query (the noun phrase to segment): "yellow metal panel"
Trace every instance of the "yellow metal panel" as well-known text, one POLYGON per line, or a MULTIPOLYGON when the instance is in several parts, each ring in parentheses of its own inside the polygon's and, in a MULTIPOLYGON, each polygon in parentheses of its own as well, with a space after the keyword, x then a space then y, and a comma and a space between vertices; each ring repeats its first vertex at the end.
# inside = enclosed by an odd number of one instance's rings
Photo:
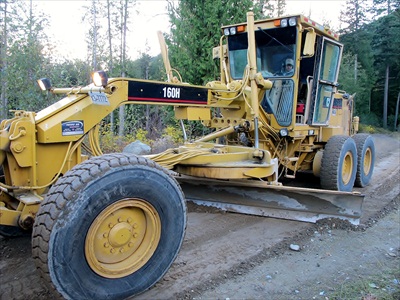
POLYGON ((248 177, 255 178, 265 178, 270 176, 274 174, 275 172, 275 166, 273 165, 270 166, 265 168, 264 167, 254 168, 247 170, 244 171, 243 174, 248 177))
POLYGON ((327 142, 330 137, 334 135, 339 135, 344 134, 344 129, 341 127, 322 127, 321 130, 321 141, 326 142, 327 142))
POLYGON ((9 133, 10 149, 15 159, 20 167, 28 167, 34 165, 33 160, 34 162, 35 152, 34 146, 35 140, 35 130, 33 113, 29 112, 16 112, 19 118, 12 121, 10 126, 9 133))
POLYGON ((127 82, 122 80, 109 83, 113 85, 113 93, 107 95, 110 105, 97 105, 93 103, 89 95, 84 93, 67 97, 52 105, 52 109, 46 109, 38 113, 36 119, 37 139, 38 143, 46 143, 74 141, 78 140, 85 133, 95 126, 101 120, 118 107, 122 103, 127 100, 127 82), (63 122, 69 121, 82 121, 83 125, 82 132, 65 132, 67 128, 63 128, 63 122), (59 111, 58 106, 61 106, 63 109, 59 111))
POLYGON ((205 167, 178 165, 175 170, 177 172, 181 174, 198 177, 204 178, 223 179, 235 179, 258 178, 265 178, 270 176, 274 174, 274 166, 260 167, 228 167, 230 168, 222 167, 205 167))
POLYGON ((12 181, 7 184, 9 184, 13 186, 31 186, 32 184, 32 167, 20 167, 17 162, 13 155, 9 152, 6 153, 7 158, 6 159, 8 167, 8 168, 9 169, 4 171, 9 171, 11 176, 10 176, 12 181))
POLYGON ((177 119, 196 120, 211 120, 211 113, 210 108, 196 107, 176 107, 175 110, 175 116, 177 119))
MULTIPOLYGON (((68 147, 68 143, 59 143, 55 144, 37 144, 37 181, 34 185, 40 186, 48 184, 58 173, 61 170, 61 175, 64 174, 77 163, 81 161, 77 161, 77 157, 76 153, 67 158, 66 162, 62 170, 61 169, 62 165, 62 164, 66 158, 68 147)), ((80 152, 80 150, 80 146, 76 150, 80 152)), ((80 153, 79 154, 80 159, 80 153)))
POLYGON ((1 206, 0 209, 0 223, 1 225, 18 226, 18 221, 21 214, 21 212, 19 211, 10 210, 3 206, 1 206))

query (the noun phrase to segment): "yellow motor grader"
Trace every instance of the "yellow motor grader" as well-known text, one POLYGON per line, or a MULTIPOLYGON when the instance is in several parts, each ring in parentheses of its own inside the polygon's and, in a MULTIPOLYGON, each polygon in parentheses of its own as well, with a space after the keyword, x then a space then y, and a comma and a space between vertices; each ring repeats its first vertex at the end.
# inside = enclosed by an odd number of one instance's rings
POLYGON ((167 271, 177 255, 183 241, 186 225, 186 200, 237 212, 314 222, 325 217, 336 217, 358 224, 364 195, 351 191, 354 185, 363 187, 369 183, 373 171, 375 151, 373 140, 369 135, 357 134, 358 118, 353 116, 353 97, 338 88, 337 81, 342 50, 336 34, 302 15, 255 21, 251 11, 245 23, 223 27, 220 45, 213 49, 213 58, 219 60, 220 79, 199 87, 181 81, 171 68, 163 38, 160 34, 161 50, 169 82, 163 82, 123 78, 108 78, 104 71, 94 72, 92 84, 84 87, 54 88, 46 77, 38 81, 42 89, 57 94, 65 94, 64 98, 39 112, 15 111, 12 119, 2 120, 0 128, 0 160, 2 168, 0 203, 0 231, 4 236, 32 230, 33 257, 39 272, 54 295, 68 299, 124 299, 140 293, 154 285, 167 271), (212 133, 173 149, 146 157, 123 153, 103 154, 100 148, 98 130, 99 122, 122 104, 149 104, 174 106, 176 118, 183 120, 196 120, 213 129, 212 133), (298 174, 310 173, 320 177, 320 188, 281 185, 285 179, 296 182, 298 174))

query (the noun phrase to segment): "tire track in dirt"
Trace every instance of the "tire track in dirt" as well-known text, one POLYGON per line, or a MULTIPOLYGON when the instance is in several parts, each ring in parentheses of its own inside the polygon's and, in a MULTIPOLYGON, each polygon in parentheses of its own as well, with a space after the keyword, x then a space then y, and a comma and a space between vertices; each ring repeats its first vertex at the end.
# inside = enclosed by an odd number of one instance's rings
MULTIPOLYGON (((219 223, 224 223, 226 229, 224 235, 219 235, 195 244, 197 246, 190 245, 186 249, 186 244, 190 244, 192 232, 200 229, 196 226, 192 226, 191 220, 205 217, 200 215, 188 215, 188 239, 184 241, 183 246, 177 259, 163 280, 147 292, 135 297, 135 299, 167 299, 176 298, 186 287, 194 287, 199 284, 204 283, 213 283, 216 277, 227 277, 231 269, 235 267, 238 263, 250 257, 257 255, 265 248, 269 248, 285 239, 293 234, 293 229, 301 230, 303 228, 309 226, 309 224, 292 221, 285 221, 252 216, 246 216, 235 214, 227 214, 220 217, 219 223), (239 227, 230 229, 229 224, 243 224, 239 227)), ((211 237, 215 229, 215 225, 211 223, 200 228, 206 232, 210 232, 211 237)))

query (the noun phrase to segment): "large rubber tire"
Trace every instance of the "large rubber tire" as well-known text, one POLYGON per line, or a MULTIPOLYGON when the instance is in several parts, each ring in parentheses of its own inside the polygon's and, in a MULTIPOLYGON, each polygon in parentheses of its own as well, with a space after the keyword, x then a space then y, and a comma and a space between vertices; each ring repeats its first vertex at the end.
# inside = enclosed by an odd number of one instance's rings
POLYGON ((32 240, 33 256, 36 265, 49 288, 56 296, 68 299, 123 299, 143 292, 156 283, 167 271, 176 257, 183 241, 186 227, 186 204, 183 193, 176 180, 157 164, 145 158, 121 153, 105 155, 88 160, 70 170, 53 186, 42 203, 35 221, 32 240))
POLYGON ((321 163, 320 180, 322 188, 326 189, 351 192, 353 188, 356 176, 357 166, 357 153, 355 141, 351 138, 347 136, 338 135, 330 138, 325 146, 321 163))
POLYGON ((358 158, 357 171, 355 183, 355 186, 360 187, 364 187, 369 184, 373 173, 375 161, 375 147, 373 139, 370 135, 366 134, 357 134, 352 137, 355 141, 357 149, 358 158))

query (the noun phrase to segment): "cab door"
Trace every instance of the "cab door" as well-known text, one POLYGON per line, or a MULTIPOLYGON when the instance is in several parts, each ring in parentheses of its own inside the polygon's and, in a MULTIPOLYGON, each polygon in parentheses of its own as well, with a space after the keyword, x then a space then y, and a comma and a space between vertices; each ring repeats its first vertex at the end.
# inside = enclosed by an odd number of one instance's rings
POLYGON ((331 112, 333 101, 333 96, 338 84, 337 82, 343 46, 335 41, 325 38, 323 38, 317 71, 314 75, 314 80, 313 93, 315 97, 314 107, 312 119, 312 125, 318 126, 329 125, 329 117, 331 112))

